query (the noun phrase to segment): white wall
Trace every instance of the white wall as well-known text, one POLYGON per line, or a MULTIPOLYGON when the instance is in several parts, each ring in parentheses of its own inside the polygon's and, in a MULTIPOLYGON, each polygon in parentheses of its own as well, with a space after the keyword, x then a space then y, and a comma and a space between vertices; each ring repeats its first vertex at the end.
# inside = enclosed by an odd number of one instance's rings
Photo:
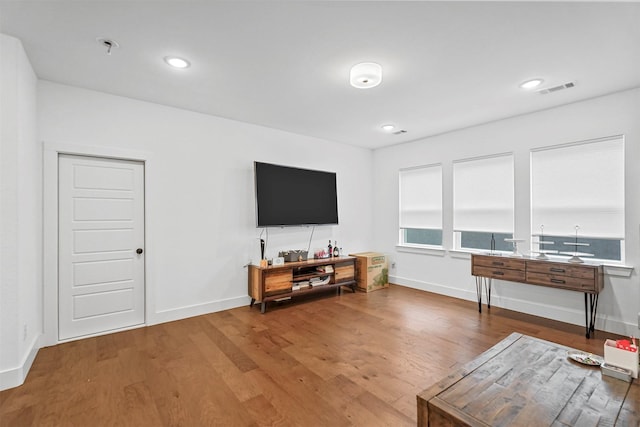
MULTIPOLYGON (((470 259, 469 254, 410 252, 397 248, 398 238, 398 172, 400 168, 441 162, 443 166, 444 207, 443 236, 445 248, 452 248, 452 160, 512 151, 515 157, 515 207, 516 211, 515 236, 519 238, 530 238, 529 154, 531 148, 622 134, 626 136, 626 265, 635 267, 630 277, 605 275, 605 289, 600 295, 596 328, 626 335, 638 335, 637 318, 640 308, 640 287, 638 272, 640 265, 640 154, 640 88, 560 107, 498 121, 376 151, 373 164, 375 188, 374 199, 376 210, 374 221, 376 249, 388 253, 397 266, 390 270, 390 280, 395 283, 470 300, 476 300, 475 281, 470 274, 470 259)), ((491 304, 584 326, 584 298, 578 293, 509 282, 495 281, 491 304)), ((520 247, 529 248, 528 241, 520 247)))
MULTIPOLYGON (((316 227, 311 248, 326 245, 329 239, 337 239, 346 251, 370 249, 372 242, 371 231, 373 227, 371 151, 239 122, 44 81, 40 81, 38 87, 38 119, 40 138, 49 146, 73 145, 90 151, 110 149, 140 151, 148 160, 146 170, 147 204, 146 245, 147 297, 147 323, 151 324, 248 304, 246 262, 260 260, 259 237, 261 230, 255 227, 253 183, 253 160, 337 172, 340 225, 316 227)), ((312 228, 269 229, 267 256, 272 258, 280 250, 307 248, 312 228)), ((49 309, 53 301, 45 301, 49 309)))
POLYGON ((0 182, 1 186, 0 215, 0 390, 22 384, 39 347, 39 338, 42 331, 42 203, 41 199, 42 177, 41 172, 42 152, 36 137, 36 89, 37 79, 19 40, 0 33, 0 182))
MULTIPOLYGON (((451 162, 457 159, 513 150, 516 161, 516 236, 529 236, 529 150, 535 147, 618 134, 626 134, 626 264, 635 267, 630 277, 608 276, 599 304, 597 328, 637 336, 636 317, 640 309, 640 286, 637 269, 640 264, 640 171, 637 166, 640 155, 640 90, 629 91, 549 110, 495 122, 373 152, 362 149, 257 126, 44 81, 38 82, 19 41, 2 35, 0 128, 1 134, 0 268, 0 389, 22 383, 39 346, 39 336, 47 327, 55 301, 46 300, 43 308, 43 279, 47 287, 56 280, 42 274, 42 145, 90 153, 142 153, 147 162, 146 178, 147 188, 147 324, 151 324, 248 304, 245 263, 258 260, 260 230, 255 228, 252 173, 253 160, 335 171, 338 175, 340 226, 316 228, 311 248, 324 246, 329 239, 337 239, 346 253, 374 249, 390 253, 397 266, 391 270, 392 282, 471 300, 476 298, 467 255, 448 252, 440 255, 399 251, 397 247, 398 168, 438 162, 444 163, 445 244, 451 248, 451 162)), ((583 299, 577 293, 527 285, 496 282, 493 304, 583 325, 583 299)), ((312 230, 308 228, 270 229, 267 256, 275 256, 279 250, 306 248, 312 230)), ((51 188, 51 176, 44 176, 45 186, 51 188)), ((53 255, 45 248, 45 261, 53 255)), ((56 293, 45 287, 44 294, 56 293)))

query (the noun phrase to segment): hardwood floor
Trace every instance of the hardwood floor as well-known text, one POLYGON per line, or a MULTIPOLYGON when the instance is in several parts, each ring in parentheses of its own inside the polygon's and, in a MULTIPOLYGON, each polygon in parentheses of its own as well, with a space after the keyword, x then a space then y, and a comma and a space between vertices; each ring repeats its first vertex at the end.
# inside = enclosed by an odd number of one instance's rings
POLYGON ((387 289, 367 294, 346 292, 337 298, 334 293, 270 306, 265 314, 260 314, 258 307, 245 307, 158 325, 68 343, 40 350, 24 385, 0 393, 0 426, 244 426, 416 426, 416 394, 447 375, 451 369, 469 361, 514 331, 602 355, 604 339, 618 337, 598 330, 591 341, 584 337, 584 328, 496 308, 478 313, 476 303, 392 285, 387 289))

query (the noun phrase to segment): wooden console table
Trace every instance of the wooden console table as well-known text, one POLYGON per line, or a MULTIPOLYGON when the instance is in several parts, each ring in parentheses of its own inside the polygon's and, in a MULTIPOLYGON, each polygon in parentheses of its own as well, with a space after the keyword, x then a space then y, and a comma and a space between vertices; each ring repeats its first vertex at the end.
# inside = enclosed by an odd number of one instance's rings
POLYGON ((264 267, 249 265, 248 280, 248 292, 251 299, 250 308, 256 301, 261 303, 261 313, 265 312, 267 302, 335 289, 339 295, 343 286, 348 286, 354 293, 356 284, 355 277, 355 257, 345 256, 332 258, 312 259, 304 261, 288 262, 282 265, 275 265, 264 267), (311 279, 323 277, 329 280, 327 284, 315 286, 304 285, 294 291, 293 287, 297 284, 306 283, 311 279))
POLYGON ((603 266, 590 264, 576 264, 563 261, 556 261, 542 260, 525 257, 512 257, 493 255, 482 255, 472 254, 471 269, 472 275, 476 277, 476 286, 479 310, 481 313, 482 303, 482 287, 484 286, 487 297, 487 307, 490 308, 491 289, 492 279, 524 283, 574 291, 584 292, 586 338, 590 338, 593 333, 597 308, 598 297, 604 286, 603 273, 603 266))
POLYGON ((599 367, 582 365, 569 359, 566 354, 573 349, 554 343, 516 333, 512 334, 467 364, 417 395, 417 426, 537 426, 608 426, 628 427, 640 425, 640 385, 636 379, 631 383, 607 376, 603 376, 599 367))

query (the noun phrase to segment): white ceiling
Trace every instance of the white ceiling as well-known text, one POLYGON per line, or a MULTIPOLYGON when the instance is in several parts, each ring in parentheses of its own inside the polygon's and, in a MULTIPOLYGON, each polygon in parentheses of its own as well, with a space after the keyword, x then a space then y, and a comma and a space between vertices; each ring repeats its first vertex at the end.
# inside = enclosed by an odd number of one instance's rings
POLYGON ((341 1, 50 1, 4 1, 0 1, 0 32, 20 38, 39 78, 195 111, 373 149, 640 86, 640 2, 577 2, 341 1), (359 62, 377 62, 384 68, 382 85, 366 90, 353 88, 348 84, 350 67, 359 62), (518 84, 532 77, 545 78, 544 88, 575 81, 575 87, 545 95, 519 89, 518 84), (193 65, 187 70, 171 70, 162 60, 167 54, 188 58, 193 65), (111 38, 121 44, 110 56, 95 39, 99 37, 111 38), (391 122, 408 132, 401 135, 386 134, 379 127, 391 122))

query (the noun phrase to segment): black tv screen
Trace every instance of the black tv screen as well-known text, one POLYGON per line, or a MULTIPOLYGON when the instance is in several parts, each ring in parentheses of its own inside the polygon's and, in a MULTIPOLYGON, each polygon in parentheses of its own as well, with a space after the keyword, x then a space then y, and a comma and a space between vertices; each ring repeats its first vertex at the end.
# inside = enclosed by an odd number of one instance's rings
POLYGON ((313 170, 265 163, 254 161, 254 168, 256 205, 256 219, 257 227, 338 224, 336 173, 332 172, 313 170))

